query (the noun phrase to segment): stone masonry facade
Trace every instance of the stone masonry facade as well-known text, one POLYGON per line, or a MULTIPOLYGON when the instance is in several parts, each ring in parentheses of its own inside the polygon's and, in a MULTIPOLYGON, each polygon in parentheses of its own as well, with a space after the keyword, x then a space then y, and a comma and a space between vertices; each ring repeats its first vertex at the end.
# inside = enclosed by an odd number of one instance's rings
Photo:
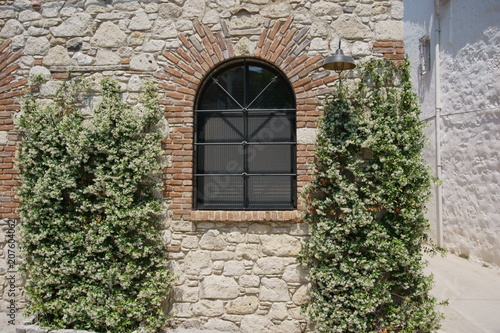
MULTIPOLYGON (((19 98, 29 86, 29 78, 36 74, 48 79, 40 88, 40 98, 50 100, 60 80, 81 76, 95 82, 104 77, 111 77, 120 81, 124 100, 136 105, 145 80, 155 80, 165 114, 164 162, 164 199, 167 210, 162 233, 169 252, 171 268, 178 276, 170 304, 174 326, 235 332, 304 332, 313 329, 300 307, 306 303, 310 286, 306 276, 306 269, 297 262, 297 256, 308 233, 307 225, 301 221, 302 202, 294 211, 200 211, 193 209, 193 109, 200 84, 210 71, 229 60, 241 57, 260 59, 279 69, 290 82, 296 98, 297 158, 298 199, 311 177, 310 168, 315 147, 316 123, 322 113, 322 100, 335 87, 338 76, 320 68, 324 57, 334 53, 341 39, 343 51, 359 61, 376 56, 401 61, 404 57, 402 21, 403 5, 401 0, 314 1, 310 0, 179 0, 161 1, 107 0, 67 1, 10 0, 0 2, 0 207, 3 232, 0 238, 0 246, 8 248, 10 226, 18 220, 17 213, 15 151, 21 137, 14 118, 20 110, 19 98)), ((10 301, 6 250, 0 260, 1 312, 7 315, 10 301)), ((17 277, 15 304, 21 310, 25 304, 21 279, 17 277)))

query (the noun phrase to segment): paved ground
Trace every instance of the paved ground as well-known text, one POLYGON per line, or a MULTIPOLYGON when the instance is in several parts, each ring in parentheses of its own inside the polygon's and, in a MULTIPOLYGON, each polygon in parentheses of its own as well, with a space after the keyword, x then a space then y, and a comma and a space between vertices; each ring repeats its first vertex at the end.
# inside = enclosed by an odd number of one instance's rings
POLYGON ((441 300, 449 300, 449 305, 441 309, 445 315, 445 319, 442 323, 441 333, 500 333, 500 269, 488 268, 453 255, 449 255, 443 258, 439 255, 428 259, 430 263, 426 271, 434 273, 435 285, 432 294, 441 300))
MULTIPOLYGON (((450 304, 442 309, 446 318, 439 333, 500 333, 500 269, 488 268, 476 263, 451 255, 444 257, 438 256, 428 258, 430 264, 426 271, 435 275, 435 287, 432 294, 441 300, 448 300, 450 304)), ((7 318, 3 312, 0 316, 0 333, 15 333, 15 327, 7 324, 7 318)), ((213 331, 187 330, 176 330, 171 333, 219 333, 213 331)), ((21 317, 18 313, 16 320, 20 323, 21 317)))

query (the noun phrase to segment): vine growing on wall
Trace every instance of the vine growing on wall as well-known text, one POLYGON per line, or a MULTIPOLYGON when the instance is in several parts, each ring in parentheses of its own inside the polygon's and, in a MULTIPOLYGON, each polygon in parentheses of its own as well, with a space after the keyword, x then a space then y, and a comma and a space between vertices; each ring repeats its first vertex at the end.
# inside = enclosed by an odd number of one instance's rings
POLYGON ((424 262, 423 255, 428 239, 426 232, 429 226, 424 214, 430 191, 431 177, 421 155, 425 140, 417 96, 412 90, 409 73, 409 64, 398 66, 387 60, 373 59, 360 66, 360 79, 350 87, 340 87, 327 102, 317 141, 314 180, 307 191, 308 209, 306 219, 310 226, 311 236, 304 248, 301 259, 310 267, 309 276, 313 284, 310 302, 307 309, 319 332, 387 332, 392 331, 412 333, 419 332, 432 332, 438 329, 441 316, 435 309, 436 299, 429 295, 433 279, 423 274, 424 262))
POLYGON ((163 243, 159 230, 160 226, 159 217, 163 211, 161 201, 154 195, 161 185, 160 147, 161 132, 158 124, 162 116, 153 84, 149 84, 145 89, 140 107, 131 108, 120 99, 119 83, 105 78, 101 83, 102 97, 98 105, 87 115, 83 112, 82 97, 86 95, 85 83, 74 81, 65 82, 59 88, 52 103, 38 103, 35 94, 28 95, 23 104, 23 111, 20 121, 24 134, 19 156, 21 175, 20 191, 22 244, 28 280, 26 290, 30 301, 29 312, 36 314, 41 325, 56 328, 72 328, 93 330, 97 332, 132 332, 140 327, 147 331, 154 331, 163 325, 166 317, 161 307, 170 289, 172 275, 167 268, 163 243))

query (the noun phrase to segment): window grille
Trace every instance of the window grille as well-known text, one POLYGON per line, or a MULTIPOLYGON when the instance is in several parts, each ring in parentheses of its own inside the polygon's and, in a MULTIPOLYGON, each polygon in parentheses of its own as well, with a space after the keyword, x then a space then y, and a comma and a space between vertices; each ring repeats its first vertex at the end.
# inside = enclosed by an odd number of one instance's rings
POLYGON ((195 110, 195 208, 200 209, 251 210, 279 210, 294 209, 296 205, 296 123, 295 100, 290 84, 277 70, 263 63, 246 59, 225 66, 214 72, 205 80, 197 100, 195 110))

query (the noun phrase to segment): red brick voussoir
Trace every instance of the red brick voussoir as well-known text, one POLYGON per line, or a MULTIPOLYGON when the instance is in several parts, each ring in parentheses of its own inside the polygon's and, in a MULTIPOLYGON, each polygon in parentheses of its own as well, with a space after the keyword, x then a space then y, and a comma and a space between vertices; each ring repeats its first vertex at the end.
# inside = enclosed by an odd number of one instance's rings
POLYGON ((19 201, 16 195, 16 189, 18 182, 18 177, 19 171, 16 169, 14 161, 18 142, 20 141, 20 137, 19 132, 15 125, 13 120, 14 114, 20 110, 19 98, 24 92, 28 79, 18 77, 14 74, 19 67, 18 60, 22 54, 22 50, 14 52, 11 48, 11 39, 6 39, 0 46, 0 171, 0 219, 15 219, 19 218, 17 210, 19 206, 19 201))

